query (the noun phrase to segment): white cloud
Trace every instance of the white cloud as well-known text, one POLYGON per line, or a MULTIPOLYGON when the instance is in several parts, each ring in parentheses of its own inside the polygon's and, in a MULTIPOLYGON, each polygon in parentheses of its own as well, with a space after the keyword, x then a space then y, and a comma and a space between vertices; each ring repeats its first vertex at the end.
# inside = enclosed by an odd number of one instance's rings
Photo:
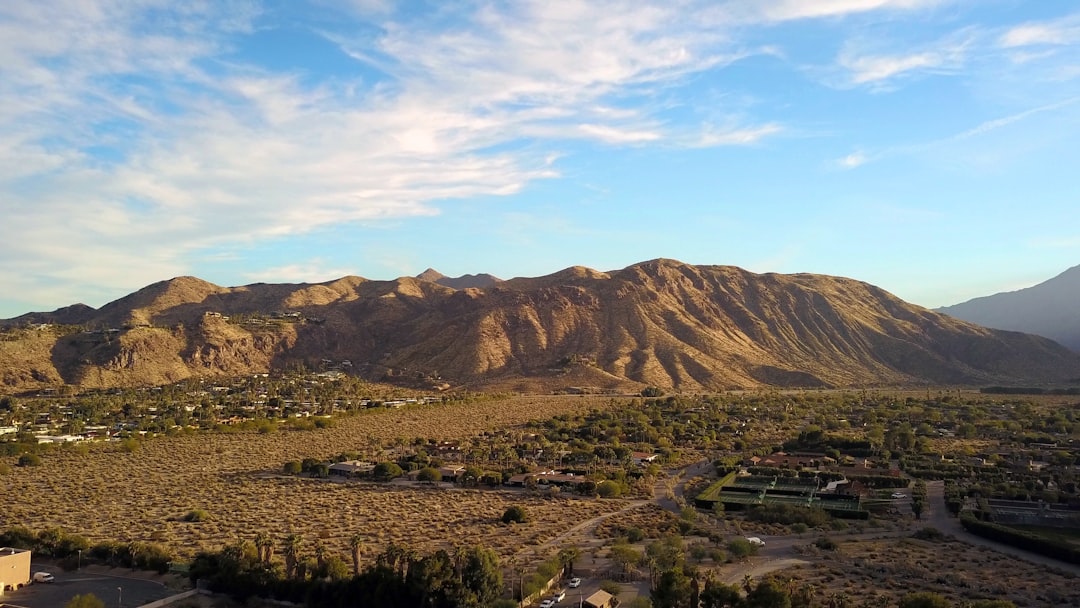
POLYGON ((248 280, 256 282, 320 283, 333 280, 356 273, 354 270, 343 267, 328 266, 325 260, 317 258, 303 262, 263 269, 245 274, 248 280))
POLYGON ((861 151, 856 151, 836 161, 837 165, 845 169, 853 169, 865 164, 869 160, 865 153, 861 151))
POLYGON ((940 4, 942 0, 762 0, 754 3, 757 13, 770 21, 783 21, 799 19, 832 17, 883 10, 910 10, 924 8, 940 4))
POLYGON ((843 73, 843 83, 850 86, 866 85, 877 88, 887 87, 892 80, 915 73, 949 73, 957 70, 964 64, 971 43, 966 32, 959 32, 927 48, 912 52, 894 53, 883 53, 864 49, 865 43, 849 42, 837 57, 837 65, 843 73))
POLYGON ((1038 23, 1028 23, 1014 27, 1006 31, 999 39, 999 45, 1006 48, 1022 47, 1037 45, 1069 45, 1080 42, 1080 20, 1075 15, 1054 22, 1038 23))

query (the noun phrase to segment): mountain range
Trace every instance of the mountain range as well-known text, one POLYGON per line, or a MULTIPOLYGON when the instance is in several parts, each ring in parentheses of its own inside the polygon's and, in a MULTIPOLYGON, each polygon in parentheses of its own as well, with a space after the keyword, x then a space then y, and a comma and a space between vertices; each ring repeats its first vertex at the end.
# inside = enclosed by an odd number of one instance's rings
POLYGON ((224 288, 190 276, 155 283, 97 309, 81 305, 9 319, 0 340, 0 390, 27 390, 64 383, 87 388, 163 384, 191 377, 213 377, 257 373, 303 364, 310 369, 339 368, 366 378, 426 385, 543 392, 567 386, 636 390, 648 385, 681 390, 710 390, 764 387, 815 387, 963 385, 1066 382, 1080 378, 1080 355, 1046 338, 1015 332, 989 329, 904 302, 878 287, 852 279, 810 274, 757 274, 732 266, 696 266, 659 258, 608 273, 575 266, 547 276, 501 280, 486 274, 450 280, 435 271, 385 282, 351 276, 320 284, 263 284, 224 288))
POLYGON ((988 327, 1025 332, 1050 338, 1075 351, 1080 352, 1080 266, 1075 266, 1049 280, 1028 288, 973 299, 963 303, 937 309, 941 312, 957 318, 988 327))

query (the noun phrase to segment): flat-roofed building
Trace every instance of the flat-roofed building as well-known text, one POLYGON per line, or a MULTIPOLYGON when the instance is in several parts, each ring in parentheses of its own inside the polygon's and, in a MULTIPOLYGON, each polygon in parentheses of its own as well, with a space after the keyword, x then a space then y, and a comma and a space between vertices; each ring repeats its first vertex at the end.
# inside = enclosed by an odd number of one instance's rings
POLYGON ((0 597, 6 591, 20 588, 31 581, 31 551, 5 547, 0 549, 0 597))

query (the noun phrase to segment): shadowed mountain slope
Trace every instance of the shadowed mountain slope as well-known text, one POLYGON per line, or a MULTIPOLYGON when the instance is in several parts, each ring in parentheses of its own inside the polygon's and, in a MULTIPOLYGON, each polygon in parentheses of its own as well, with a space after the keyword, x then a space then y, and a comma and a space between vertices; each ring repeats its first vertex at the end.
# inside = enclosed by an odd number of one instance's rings
POLYGON ((1050 338, 1080 353, 1080 266, 1076 266, 1049 280, 1029 288, 977 298, 963 303, 937 309, 938 311, 963 320, 994 328, 1026 332, 1050 338))
POLYGON ((88 322, 93 331, 59 335, 57 330, 11 329, 0 343, 0 382, 17 389, 63 381, 88 386, 159 383, 188 377, 254 373, 301 362, 311 367, 347 360, 352 371, 372 379, 395 379, 538 390, 569 384, 631 389, 647 384, 692 391, 781 385, 785 387, 1059 382, 1080 377, 1080 356, 1049 340, 1026 334, 988 329, 903 302, 878 287, 850 279, 808 274, 755 274, 732 266, 694 266, 660 258, 607 273, 576 266, 544 277, 510 279, 486 288, 450 288, 425 277, 373 282, 353 276, 318 285, 252 285, 225 289, 188 276, 157 283, 100 308, 88 322))

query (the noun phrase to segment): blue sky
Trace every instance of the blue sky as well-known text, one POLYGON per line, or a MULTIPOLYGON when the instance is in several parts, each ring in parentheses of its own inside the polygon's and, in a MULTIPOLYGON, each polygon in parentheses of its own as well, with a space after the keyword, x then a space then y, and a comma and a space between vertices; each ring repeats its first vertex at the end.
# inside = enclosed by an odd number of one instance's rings
POLYGON ((349 274, 384 280, 435 268, 447 275, 487 272, 504 278, 547 274, 575 264, 607 271, 661 256, 696 264, 731 264, 757 272, 810 272, 846 276, 874 283, 912 302, 933 307, 1034 284, 1080 263, 1080 5, 1067 0, 830 0, 438 2, 329 1, 14 0, 0 4, 0 318, 82 302, 96 307, 157 280, 191 274, 221 285, 328 280, 349 274))

